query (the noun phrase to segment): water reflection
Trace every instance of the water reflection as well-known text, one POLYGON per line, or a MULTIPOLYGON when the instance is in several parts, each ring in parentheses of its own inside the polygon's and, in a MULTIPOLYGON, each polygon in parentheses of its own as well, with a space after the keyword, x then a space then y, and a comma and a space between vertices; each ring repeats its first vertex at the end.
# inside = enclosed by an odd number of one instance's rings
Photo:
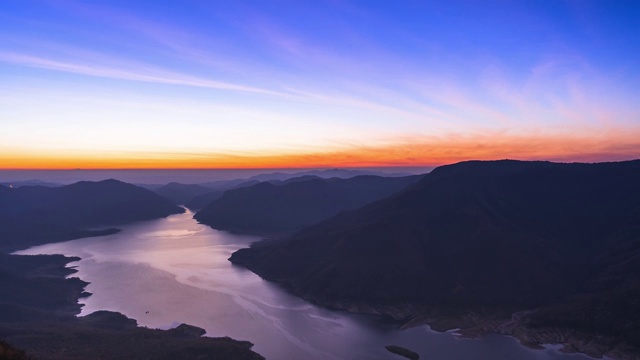
POLYGON ((209 336, 228 336, 253 342, 257 351, 269 359, 387 359, 395 357, 384 349, 384 345, 393 344, 404 346, 420 353, 423 359, 525 359, 588 359, 580 355, 565 355, 552 350, 535 351, 522 347, 513 339, 501 336, 488 336, 479 340, 459 339, 449 333, 437 333, 422 327, 401 331, 377 318, 330 310, 315 306, 284 291, 277 285, 264 281, 246 269, 232 265, 226 259, 237 249, 248 246, 257 237, 236 235, 213 230, 194 221, 190 212, 163 219, 132 224, 124 227, 122 232, 105 237, 81 239, 62 243, 44 245, 20 252, 26 254, 47 254, 58 253, 82 257, 76 264, 79 278, 90 282, 86 290, 94 294, 84 300, 83 315, 102 309, 118 311, 137 320, 141 325, 158 328, 167 328, 184 322, 205 328, 209 336))

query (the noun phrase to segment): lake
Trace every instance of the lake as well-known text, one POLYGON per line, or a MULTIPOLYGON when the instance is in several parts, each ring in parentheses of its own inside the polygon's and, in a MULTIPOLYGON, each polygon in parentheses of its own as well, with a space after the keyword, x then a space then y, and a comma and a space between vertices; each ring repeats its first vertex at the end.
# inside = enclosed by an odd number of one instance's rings
POLYGON ((378 317, 352 314, 319 307, 291 295, 275 284, 266 281, 244 268, 232 265, 227 259, 237 249, 245 247, 260 238, 221 232, 197 223, 189 212, 165 218, 122 226, 122 232, 113 235, 44 245, 17 252, 21 254, 59 254, 82 257, 80 261, 69 264, 79 271, 73 275, 91 283, 86 287, 93 295, 80 301, 84 304, 81 316, 99 310, 117 311, 137 320, 140 325, 155 328, 171 328, 183 322, 205 328, 209 337, 229 336, 239 340, 248 340, 255 344, 253 349, 269 359, 404 359, 386 351, 383 346, 393 344, 403 346, 420 353, 421 359, 438 360, 464 359, 479 360, 590 359, 582 355, 560 353, 552 349, 532 350, 522 346, 513 338, 495 335, 474 339, 461 339, 450 333, 437 333, 424 326, 401 331, 378 317))

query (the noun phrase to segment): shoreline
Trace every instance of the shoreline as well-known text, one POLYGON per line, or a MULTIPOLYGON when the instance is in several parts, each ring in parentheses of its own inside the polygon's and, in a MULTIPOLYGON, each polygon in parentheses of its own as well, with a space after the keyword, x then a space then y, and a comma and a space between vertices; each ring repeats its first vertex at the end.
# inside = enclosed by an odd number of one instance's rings
POLYGON ((27 356, 44 359, 57 358, 79 359, 97 357, 108 359, 131 358, 226 358, 256 360, 265 359, 261 355, 251 350, 253 344, 248 341, 235 340, 228 337, 206 337, 205 330, 195 326, 183 324, 168 330, 152 329, 139 326, 137 321, 118 312, 108 311, 98 311, 79 317, 83 305, 77 300, 92 295, 84 290, 89 283, 77 277, 69 277, 78 271, 67 265, 81 259, 62 255, 12 255, 0 253, 0 286, 11 290, 0 302, 0 338, 11 346, 26 352, 27 356))
POLYGON ((532 350, 541 350, 551 346, 560 348, 552 350, 567 354, 581 354, 594 359, 627 360, 640 360, 638 350, 624 343, 618 343, 612 339, 569 328, 548 326, 544 327, 530 327, 531 316, 538 310, 529 310, 503 309, 490 311, 484 310, 432 308, 419 304, 376 305, 363 302, 342 301, 320 297, 299 291, 287 281, 276 281, 263 276, 241 261, 233 261, 229 262, 245 267, 265 280, 278 284, 290 293, 314 304, 335 310, 344 311, 355 314, 363 314, 387 317, 397 323, 400 330, 421 326, 428 326, 431 330, 441 333, 455 331, 454 335, 464 338, 477 338, 492 334, 512 337, 525 347, 532 350), (607 343, 616 343, 612 348, 607 343))
MULTIPOLYGON (((512 313, 517 320, 470 311, 465 311, 457 316, 428 315, 424 307, 406 304, 377 306, 363 303, 359 304, 355 303, 349 305, 341 302, 317 301, 312 297, 299 295, 292 291, 293 294, 313 303, 328 308, 355 314, 362 314, 382 316, 392 319, 399 325, 397 329, 402 330, 426 325, 430 330, 440 333, 450 333, 455 336, 461 338, 477 339, 487 335, 499 335, 512 337, 525 347, 532 350, 543 350, 553 346, 554 351, 567 354, 581 354, 594 359, 627 360, 640 360, 640 355, 623 344, 618 348, 609 349, 596 341, 597 335, 589 334, 572 329, 556 327, 549 327, 537 329, 527 328, 528 317, 524 316, 519 318, 518 314, 527 313, 533 314, 535 310, 529 310, 512 313), (415 312, 409 309, 424 309, 415 312)), ((430 312, 440 312, 436 308, 430 312)))

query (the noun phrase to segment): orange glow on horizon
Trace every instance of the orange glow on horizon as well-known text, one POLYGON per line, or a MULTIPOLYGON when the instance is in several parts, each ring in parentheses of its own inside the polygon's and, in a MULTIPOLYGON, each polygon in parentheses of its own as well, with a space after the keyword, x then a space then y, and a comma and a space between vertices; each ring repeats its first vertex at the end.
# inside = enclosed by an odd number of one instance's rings
POLYGON ((0 170, 65 170, 80 169, 87 170, 110 169, 251 169, 296 168, 363 167, 408 167, 435 166, 469 160, 495 160, 499 159, 544 160, 567 162, 591 162, 627 160, 640 158, 640 134, 631 131, 615 137, 615 142, 601 138, 554 136, 504 136, 449 137, 444 139, 427 139, 413 138, 386 145, 367 147, 358 147, 322 152, 271 154, 227 154, 213 153, 209 154, 179 153, 172 154, 147 152, 115 153, 93 153, 41 151, 2 151, 4 156, 0 160, 0 170))

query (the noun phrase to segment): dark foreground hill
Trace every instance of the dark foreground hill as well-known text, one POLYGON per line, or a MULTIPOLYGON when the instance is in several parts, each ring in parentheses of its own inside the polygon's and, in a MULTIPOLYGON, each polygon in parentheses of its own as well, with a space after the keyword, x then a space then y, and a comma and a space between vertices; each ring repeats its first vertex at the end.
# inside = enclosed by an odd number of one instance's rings
POLYGON ((200 222, 219 229, 237 232, 265 234, 286 233, 295 231, 328 218, 342 211, 354 209, 391 195, 416 182, 421 176, 393 177, 358 176, 348 179, 333 178, 327 179, 312 177, 296 178, 278 182, 263 182, 252 186, 226 191, 221 198, 215 200, 196 214, 195 218, 200 222))
POLYGON ((78 260, 58 255, 21 256, 0 254, 0 358, 5 359, 199 359, 259 360, 264 358, 250 350, 252 344, 246 341, 239 341, 228 338, 214 338, 202 337, 205 330, 184 324, 174 329, 166 331, 138 327, 136 321, 114 312, 99 311, 83 317, 73 316, 79 312, 78 297, 90 295, 82 291, 87 283, 75 278, 64 278, 75 271, 64 267, 69 261, 78 260))
POLYGON ((283 239, 263 242, 234 253, 230 260, 245 266, 267 279, 283 283, 296 294, 323 304, 359 311, 384 313, 407 320, 430 322, 435 328, 466 328, 469 333, 489 331, 513 334, 531 344, 563 342, 567 349, 632 359, 640 354, 640 249, 640 161, 593 164, 563 164, 540 162, 497 161, 493 162, 467 162, 438 168, 404 192, 354 211, 344 213, 283 239), (534 309, 539 311, 521 313, 511 318, 513 312, 534 309))
POLYGON ((88 182, 84 181, 60 187, 26 186, 15 188, 0 186, 0 251, 9 251, 27 247, 32 245, 108 233, 116 230, 97 231, 88 229, 103 226, 121 224, 136 221, 163 217, 184 211, 185 210, 172 204, 166 199, 148 190, 115 180, 106 180, 98 182, 88 182))

